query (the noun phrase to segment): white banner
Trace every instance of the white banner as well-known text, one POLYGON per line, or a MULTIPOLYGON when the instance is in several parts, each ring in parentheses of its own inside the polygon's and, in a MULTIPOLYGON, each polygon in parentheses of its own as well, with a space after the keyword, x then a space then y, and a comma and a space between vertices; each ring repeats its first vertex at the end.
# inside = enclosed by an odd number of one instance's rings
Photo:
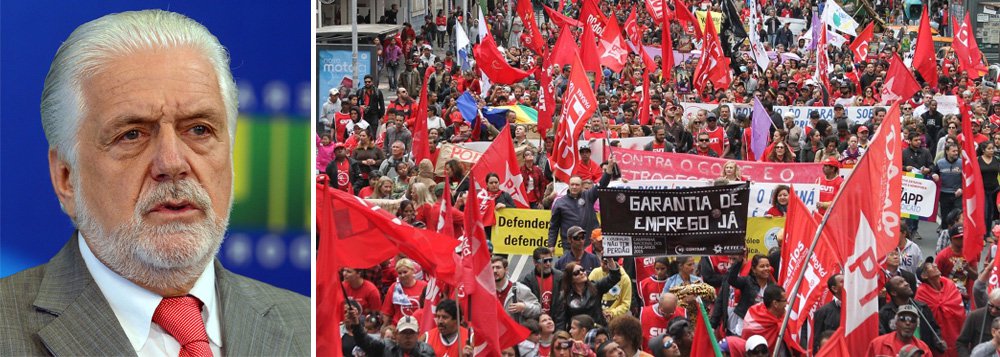
POLYGON ((938 194, 937 185, 934 181, 917 176, 907 172, 902 178, 903 195, 901 201, 901 213, 904 218, 915 218, 914 216, 922 218, 933 218, 937 204, 938 194))
MULTIPOLYGON (((832 122, 834 114, 834 107, 811 107, 789 106, 775 106, 773 110, 784 118, 785 115, 792 115, 797 126, 802 127, 811 127, 809 119, 809 113, 813 111, 818 111, 821 119, 832 122)), ((869 121, 872 117, 877 106, 846 106, 845 110, 848 121, 852 124, 861 124, 869 121)))

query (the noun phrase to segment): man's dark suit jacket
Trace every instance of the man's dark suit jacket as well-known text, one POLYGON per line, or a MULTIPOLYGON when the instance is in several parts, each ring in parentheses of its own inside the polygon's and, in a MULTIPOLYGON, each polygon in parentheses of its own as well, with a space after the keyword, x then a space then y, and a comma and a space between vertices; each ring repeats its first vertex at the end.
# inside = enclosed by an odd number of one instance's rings
MULTIPOLYGON (((102 356, 132 356, 136 354, 109 304, 86 267, 75 235, 47 264, 26 270, 0 280, 0 356, 45 355, 102 356)), ((267 356, 298 355, 306 356, 310 354, 310 299, 296 293, 274 287, 227 271, 216 259, 216 288, 221 309, 223 351, 226 355, 267 356)))

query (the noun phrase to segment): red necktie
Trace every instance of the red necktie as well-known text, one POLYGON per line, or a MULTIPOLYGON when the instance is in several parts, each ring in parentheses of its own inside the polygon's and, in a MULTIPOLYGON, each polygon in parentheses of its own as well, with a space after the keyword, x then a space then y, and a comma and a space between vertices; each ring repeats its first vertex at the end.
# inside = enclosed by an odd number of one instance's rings
POLYGON ((193 296, 188 295, 179 297, 164 298, 155 310, 152 321, 164 329, 179 342, 181 346, 179 357, 193 357, 212 356, 212 351, 209 345, 208 338, 201 312, 202 302, 193 296))

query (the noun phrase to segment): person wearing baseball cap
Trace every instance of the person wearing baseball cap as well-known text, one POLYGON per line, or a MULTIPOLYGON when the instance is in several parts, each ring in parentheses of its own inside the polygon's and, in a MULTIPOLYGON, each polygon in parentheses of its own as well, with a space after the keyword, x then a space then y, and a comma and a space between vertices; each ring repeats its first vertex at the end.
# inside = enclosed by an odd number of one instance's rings
POLYGON ((351 332, 358 348, 366 354, 376 356, 397 356, 434 357, 435 353, 432 347, 418 338, 419 326, 416 318, 412 316, 404 316, 396 323, 396 341, 375 338, 367 334, 363 326, 358 320, 358 313, 355 307, 348 305, 345 311, 344 324, 351 332))
POLYGON ((828 157, 822 162, 824 177, 817 179, 820 186, 820 192, 819 201, 817 204, 818 212, 822 215, 829 208, 840 189, 844 180, 839 174, 839 170, 842 166, 839 160, 833 157, 828 157))
POLYGON ((769 347, 766 340, 763 336, 759 335, 754 335, 749 337, 746 341, 745 350, 746 354, 745 355, 749 357, 758 356, 769 356, 769 347))
POLYGON ((921 350, 924 355, 930 355, 931 351, 927 344, 919 339, 915 338, 914 333, 920 322, 920 318, 918 310, 914 305, 900 305, 894 317, 895 331, 875 338, 869 345, 866 356, 878 356, 882 355, 897 356, 907 345, 911 345, 921 350))

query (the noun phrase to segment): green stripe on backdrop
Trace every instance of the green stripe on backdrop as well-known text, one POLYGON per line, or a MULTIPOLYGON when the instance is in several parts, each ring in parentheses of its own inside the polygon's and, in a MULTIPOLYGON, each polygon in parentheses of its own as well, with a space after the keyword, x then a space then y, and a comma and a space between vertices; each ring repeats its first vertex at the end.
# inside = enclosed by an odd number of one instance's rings
POLYGON ((308 121, 289 120, 281 117, 240 117, 236 144, 234 150, 234 164, 236 175, 235 203, 231 223, 232 227, 240 229, 260 229, 275 232, 309 229, 310 220, 308 192, 309 166, 310 125, 308 121))

